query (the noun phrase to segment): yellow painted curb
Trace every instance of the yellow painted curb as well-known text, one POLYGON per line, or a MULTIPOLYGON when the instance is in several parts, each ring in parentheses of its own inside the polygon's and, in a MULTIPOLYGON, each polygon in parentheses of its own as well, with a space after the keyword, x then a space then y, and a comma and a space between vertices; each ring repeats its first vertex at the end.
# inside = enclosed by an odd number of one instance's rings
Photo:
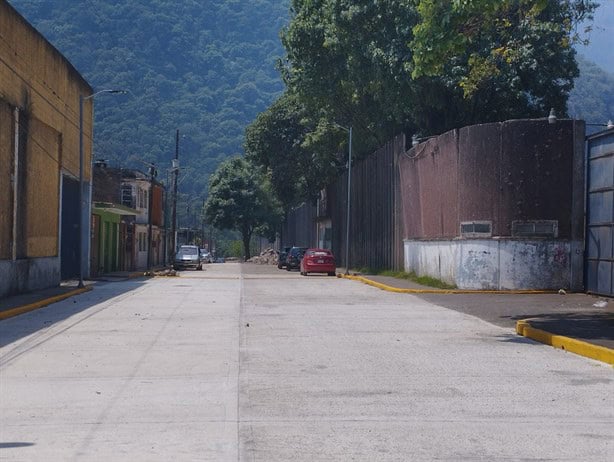
POLYGON ((531 320, 521 320, 516 322, 516 332, 520 335, 551 346, 558 348, 586 357, 609 364, 614 366, 614 350, 601 346, 592 344, 575 339, 559 335, 552 334, 548 332, 532 327, 529 322, 531 320))
POLYGON ((418 294, 487 294, 491 295, 495 294, 547 294, 556 293, 556 291, 536 290, 474 290, 452 289, 416 289, 398 288, 390 286, 359 276, 355 276, 342 274, 338 274, 338 277, 359 281, 371 286, 379 288, 387 291, 399 293, 418 294))
POLYGON ((6 319, 12 317, 37 309, 79 294, 93 290, 91 286, 85 286, 60 295, 55 296, 19 307, 2 311, 0 311, 0 320, 6 319))

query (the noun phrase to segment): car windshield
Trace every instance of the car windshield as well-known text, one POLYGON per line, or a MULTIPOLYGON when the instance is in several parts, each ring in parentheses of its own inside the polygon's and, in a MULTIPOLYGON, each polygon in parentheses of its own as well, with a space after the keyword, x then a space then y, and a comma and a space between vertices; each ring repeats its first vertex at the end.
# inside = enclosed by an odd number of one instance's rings
POLYGON ((181 247, 177 254, 178 256, 191 255, 197 255, 197 253, 198 253, 196 248, 188 247, 181 247))

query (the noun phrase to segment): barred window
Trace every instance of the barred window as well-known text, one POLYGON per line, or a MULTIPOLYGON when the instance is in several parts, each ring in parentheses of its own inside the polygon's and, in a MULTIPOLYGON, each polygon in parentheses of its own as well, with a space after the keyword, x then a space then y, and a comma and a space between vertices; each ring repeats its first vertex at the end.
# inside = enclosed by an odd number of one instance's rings
POLYGON ((492 237, 492 221, 468 221, 466 222, 461 222, 460 229, 460 233, 462 237, 469 238, 477 238, 492 237))
POLYGON ((121 204, 128 207, 133 207, 132 189, 132 185, 122 185, 121 192, 121 204))
POLYGON ((512 236, 517 237, 550 237, 554 238, 558 237, 558 220, 530 220, 526 221, 512 221, 512 236))

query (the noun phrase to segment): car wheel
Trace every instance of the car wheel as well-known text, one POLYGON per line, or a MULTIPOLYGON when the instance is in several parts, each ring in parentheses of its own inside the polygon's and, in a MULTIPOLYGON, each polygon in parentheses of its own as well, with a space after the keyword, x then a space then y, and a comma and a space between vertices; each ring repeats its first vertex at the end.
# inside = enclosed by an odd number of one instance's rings
POLYGON ((328 276, 336 276, 336 273, 334 272, 330 272, 329 271, 328 276))
POLYGON ((288 265, 287 264, 286 269, 287 271, 291 271, 291 267, 288 265))
POLYGON ((277 267, 278 269, 282 269, 284 267, 280 264, 278 264, 277 267))

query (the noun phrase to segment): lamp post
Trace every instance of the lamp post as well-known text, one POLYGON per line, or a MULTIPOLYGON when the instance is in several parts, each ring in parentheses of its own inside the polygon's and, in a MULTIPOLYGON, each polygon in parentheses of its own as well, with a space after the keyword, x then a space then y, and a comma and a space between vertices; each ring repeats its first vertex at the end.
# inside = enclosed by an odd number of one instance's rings
POLYGON ((352 158, 352 126, 345 127, 336 123, 331 124, 348 132, 349 136, 348 170, 347 189, 347 203, 346 226, 345 253, 345 267, 346 265, 345 274, 348 275, 349 273, 349 253, 350 231, 350 224, 351 202, 351 180, 352 158))
POLYGON ((79 281, 78 288, 84 287, 83 249, 85 240, 83 235, 86 228, 83 223, 87 217, 85 215, 84 199, 83 195, 84 181, 84 161, 83 138, 83 115, 84 101, 94 98, 97 95, 103 93, 119 93, 124 94, 128 92, 126 90, 110 89, 104 89, 87 96, 79 95, 79 228, 78 251, 79 277, 79 281))

